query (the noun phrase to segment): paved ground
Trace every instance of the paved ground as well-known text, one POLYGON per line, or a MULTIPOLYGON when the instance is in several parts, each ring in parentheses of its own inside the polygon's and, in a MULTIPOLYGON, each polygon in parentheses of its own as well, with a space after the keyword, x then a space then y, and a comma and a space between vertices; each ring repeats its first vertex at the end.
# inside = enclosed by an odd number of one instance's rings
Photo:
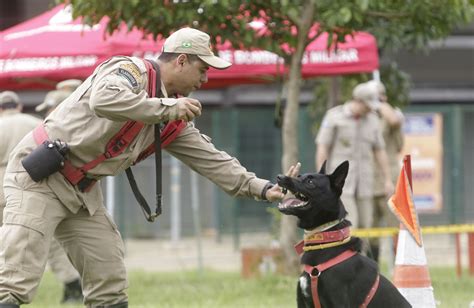
MULTIPOLYGON (((223 237, 220 243, 217 243, 213 237, 203 237, 201 246, 202 248, 201 263, 198 251, 198 241, 194 238, 185 238, 177 243, 164 240, 126 240, 126 264, 129 269, 140 269, 148 271, 165 271, 188 270, 197 269, 200 265, 205 268, 221 271, 241 271, 241 249, 234 249, 233 239, 230 237, 223 237)), ((455 266, 456 262, 455 247, 455 239, 453 235, 426 235, 424 238, 424 246, 429 266, 442 265, 455 266)), ((262 247, 271 243, 269 235, 263 234, 243 234, 240 239, 241 247, 262 247)), ((468 258, 467 251, 467 236, 461 236, 462 260, 462 264, 467 267, 468 258)), ((386 259, 388 243, 387 240, 383 246, 385 252, 383 255, 386 259)))

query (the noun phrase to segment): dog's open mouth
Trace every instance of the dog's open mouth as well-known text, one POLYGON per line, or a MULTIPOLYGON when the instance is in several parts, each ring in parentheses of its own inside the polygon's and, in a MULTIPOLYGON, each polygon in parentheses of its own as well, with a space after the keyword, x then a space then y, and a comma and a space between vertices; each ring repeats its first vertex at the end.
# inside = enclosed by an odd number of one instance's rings
MULTIPOLYGON (((299 208, 303 208, 308 205, 309 201, 309 200, 304 194, 297 192, 291 192, 294 196, 295 197, 290 197, 285 199, 277 205, 279 210, 292 209, 299 208)), ((287 191, 285 188, 283 191, 285 194, 287 191)))

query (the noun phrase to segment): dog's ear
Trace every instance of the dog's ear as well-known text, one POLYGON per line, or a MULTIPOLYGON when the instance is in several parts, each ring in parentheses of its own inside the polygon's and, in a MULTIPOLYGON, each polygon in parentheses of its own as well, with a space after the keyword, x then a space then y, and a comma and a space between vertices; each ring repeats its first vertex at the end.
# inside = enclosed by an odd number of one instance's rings
POLYGON ((342 162, 329 177, 332 185, 337 190, 338 194, 342 194, 342 189, 344 185, 348 172, 349 168, 349 163, 346 159, 346 161, 342 162))
POLYGON ((325 160, 322 165, 319 172, 321 174, 326 174, 326 164, 327 160, 325 160))

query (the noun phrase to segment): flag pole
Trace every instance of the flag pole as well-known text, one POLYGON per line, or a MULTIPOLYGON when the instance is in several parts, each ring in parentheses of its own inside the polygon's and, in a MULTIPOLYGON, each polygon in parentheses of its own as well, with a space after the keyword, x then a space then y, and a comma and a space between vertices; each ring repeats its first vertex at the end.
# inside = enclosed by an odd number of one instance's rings
POLYGON ((411 162, 411 156, 409 155, 405 155, 403 161, 405 169, 412 193, 413 193, 412 175, 411 162))

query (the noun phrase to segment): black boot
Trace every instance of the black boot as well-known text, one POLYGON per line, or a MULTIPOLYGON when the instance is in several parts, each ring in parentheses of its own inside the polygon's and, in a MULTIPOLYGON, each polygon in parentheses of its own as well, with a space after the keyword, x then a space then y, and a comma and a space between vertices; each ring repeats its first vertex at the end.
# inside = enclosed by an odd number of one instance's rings
POLYGON ((62 303, 83 303, 83 297, 81 284, 79 279, 73 281, 66 284, 65 283, 64 292, 63 298, 61 302, 62 303))
POLYGON ((20 306, 16 304, 4 304, 0 303, 0 308, 19 308, 20 306))

